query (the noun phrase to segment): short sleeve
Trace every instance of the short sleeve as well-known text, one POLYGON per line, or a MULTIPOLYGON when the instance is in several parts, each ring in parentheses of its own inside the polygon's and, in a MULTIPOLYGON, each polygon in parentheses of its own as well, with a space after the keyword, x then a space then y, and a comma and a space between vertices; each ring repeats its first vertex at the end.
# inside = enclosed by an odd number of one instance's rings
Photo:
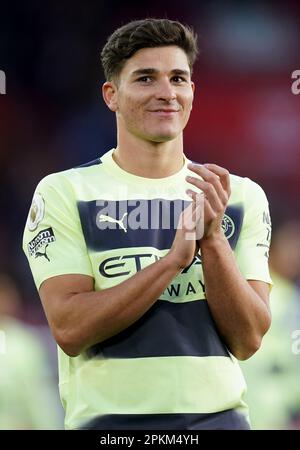
POLYGON ((244 182, 244 217, 241 232, 236 249, 236 257, 239 268, 246 279, 251 280, 258 280, 263 281, 272 285, 272 281, 270 276, 268 263, 271 238, 271 223, 268 200, 262 188, 256 183, 245 177, 244 182))
POLYGON ((60 173, 47 176, 39 183, 36 189, 26 223, 23 238, 23 249, 27 257, 37 289, 38 289, 44 280, 54 276, 66 274, 81 274, 93 276, 93 273, 82 230, 76 202, 71 183, 60 173))

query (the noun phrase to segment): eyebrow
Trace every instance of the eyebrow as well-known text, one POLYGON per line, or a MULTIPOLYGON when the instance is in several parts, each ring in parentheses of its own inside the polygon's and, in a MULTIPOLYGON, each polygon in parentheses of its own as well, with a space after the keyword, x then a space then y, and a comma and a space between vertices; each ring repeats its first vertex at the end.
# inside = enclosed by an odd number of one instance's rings
MULTIPOLYGON (((143 68, 133 71, 131 75, 134 77, 140 75, 151 75, 159 73, 159 70, 158 70, 154 68, 143 68)), ((178 69, 173 69, 171 72, 172 74, 177 75, 190 76, 190 72, 186 70, 178 69)))

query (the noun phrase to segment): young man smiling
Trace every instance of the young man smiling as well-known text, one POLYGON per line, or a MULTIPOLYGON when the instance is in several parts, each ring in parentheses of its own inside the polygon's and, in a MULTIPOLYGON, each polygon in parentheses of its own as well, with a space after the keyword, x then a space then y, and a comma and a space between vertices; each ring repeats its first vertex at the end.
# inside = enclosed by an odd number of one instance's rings
POLYGON ((178 22, 162 19, 146 19, 129 23, 112 33, 102 52, 102 62, 106 78, 103 88, 104 101, 117 117, 117 146, 92 162, 82 167, 47 176, 37 187, 24 235, 24 246, 49 324, 59 346, 60 393, 66 410, 66 428, 114 429, 249 429, 247 408, 243 400, 245 384, 236 359, 247 359, 259 348, 262 337, 270 325, 268 298, 270 280, 267 255, 269 240, 268 204, 263 190, 251 180, 229 174, 227 170, 213 164, 191 164, 185 156, 183 148, 183 131, 188 121, 193 103, 194 85, 190 78, 197 53, 196 38, 192 30, 178 22), (36 258, 46 245, 48 258, 36 258), (200 221, 203 229, 200 236, 196 233, 200 221))

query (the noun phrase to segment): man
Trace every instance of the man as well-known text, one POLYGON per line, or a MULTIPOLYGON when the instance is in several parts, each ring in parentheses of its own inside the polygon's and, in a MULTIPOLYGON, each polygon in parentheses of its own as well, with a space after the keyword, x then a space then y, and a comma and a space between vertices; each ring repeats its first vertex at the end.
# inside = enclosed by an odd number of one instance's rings
POLYGON ((246 406, 243 401, 245 386, 236 358, 247 359, 259 348, 262 337, 270 325, 268 298, 270 280, 266 253, 268 206, 263 190, 251 180, 229 175, 227 170, 212 164, 190 164, 183 152, 183 130, 188 121, 193 101, 194 84, 191 80, 192 67, 197 54, 196 38, 191 30, 179 23, 165 19, 146 19, 132 22, 115 31, 102 50, 102 62, 106 78, 103 88, 104 101, 117 117, 117 147, 86 166, 47 176, 37 187, 24 235, 24 246, 50 326, 59 346, 60 390, 66 413, 66 428, 123 429, 249 429, 246 406), (203 236, 197 234, 201 220, 203 225, 203 236))

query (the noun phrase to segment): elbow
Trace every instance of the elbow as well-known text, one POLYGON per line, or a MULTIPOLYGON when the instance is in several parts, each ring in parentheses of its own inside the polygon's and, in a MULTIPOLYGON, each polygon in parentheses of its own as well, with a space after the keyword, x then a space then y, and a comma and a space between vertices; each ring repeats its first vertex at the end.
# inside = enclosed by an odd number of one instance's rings
POLYGON ((64 353, 71 357, 78 357, 82 350, 82 347, 76 338, 73 333, 68 330, 64 329, 65 330, 57 330, 54 334, 55 339, 59 347, 61 348, 64 353))
POLYGON ((59 345, 61 349, 62 349, 64 353, 70 357, 75 357, 79 356, 81 352, 80 351, 77 347, 71 346, 65 346, 59 345))
POLYGON ((254 355, 260 348, 262 343, 263 336, 267 333, 271 325, 271 314, 268 314, 265 319, 263 326, 260 331, 258 331, 254 334, 250 335, 249 333, 250 338, 245 342, 241 345, 237 345, 232 353, 238 360, 243 361, 248 359, 254 355))
POLYGON ((256 336, 258 337, 253 337, 250 342, 246 343, 242 346, 238 346, 237 348, 233 349, 232 353, 238 360, 243 361, 248 359, 254 355, 259 349, 261 345, 262 339, 262 337, 256 336))

